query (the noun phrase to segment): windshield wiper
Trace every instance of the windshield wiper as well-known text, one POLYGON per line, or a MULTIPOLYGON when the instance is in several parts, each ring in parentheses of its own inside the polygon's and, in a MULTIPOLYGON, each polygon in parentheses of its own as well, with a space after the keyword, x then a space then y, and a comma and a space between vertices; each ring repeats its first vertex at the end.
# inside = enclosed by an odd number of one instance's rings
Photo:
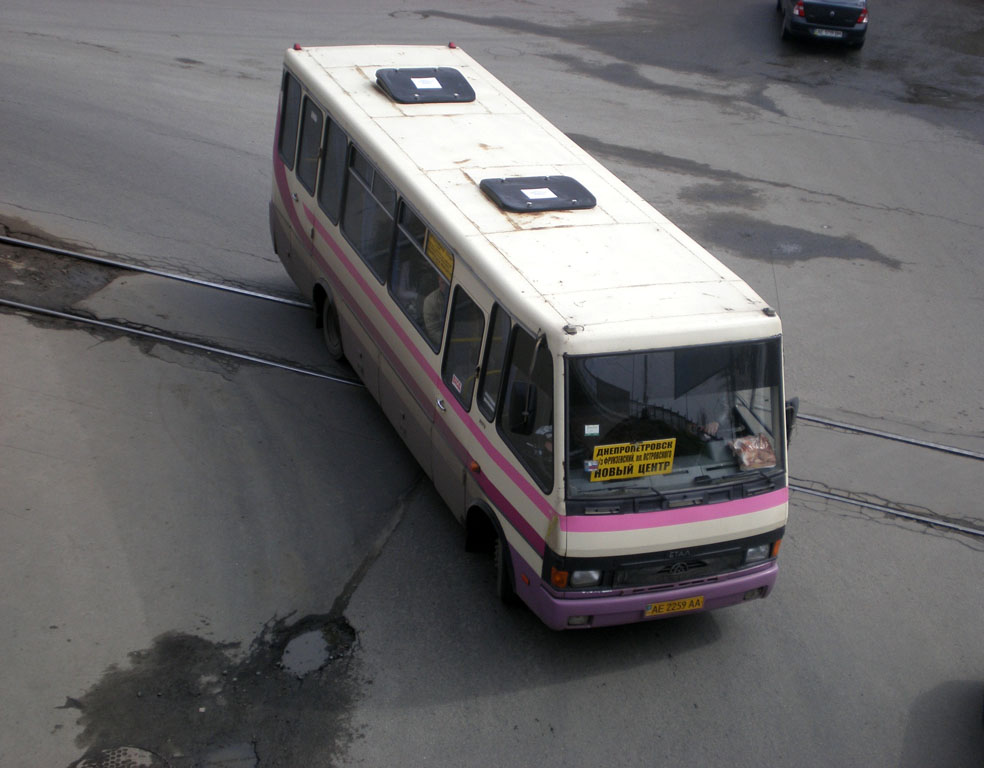
POLYGON ((739 477, 743 485, 753 482, 757 479, 761 480, 768 484, 768 490, 774 490, 776 487, 776 477, 778 471, 774 470, 770 473, 763 469, 744 471, 739 477))
POLYGON ((632 493, 643 495, 647 495, 654 492, 650 490, 636 487, 611 487, 613 488, 597 487, 599 488, 577 489, 575 498, 580 498, 590 496, 620 496, 632 493))

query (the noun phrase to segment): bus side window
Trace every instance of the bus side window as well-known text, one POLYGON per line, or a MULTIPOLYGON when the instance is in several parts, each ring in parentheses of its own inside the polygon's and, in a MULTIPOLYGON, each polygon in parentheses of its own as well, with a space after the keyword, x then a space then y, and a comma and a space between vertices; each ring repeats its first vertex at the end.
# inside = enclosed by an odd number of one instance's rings
POLYGON ((553 372, 551 355, 544 340, 538 344, 536 339, 520 327, 514 331, 507 363, 503 406, 500 410, 498 421, 499 432, 545 493, 552 489, 554 480, 553 412, 553 372))
POLYGON ((425 253, 425 243, 434 236, 427 232, 425 225, 407 205, 402 203, 388 284, 389 293, 435 352, 440 349, 451 279, 442 273, 425 253))
POLYGON ((317 173, 321 142, 322 128, 324 120, 322 112, 309 98, 305 97, 299 144, 299 154, 296 171, 297 178, 309 193, 313 193, 317 173))
POLYGON ((485 323, 484 315, 479 307, 460 286, 455 291, 442 370, 442 378, 465 409, 470 411, 485 323))
POLYGON ((285 71, 282 96, 282 112, 280 118, 278 149, 280 157, 289 169, 293 169, 295 157, 299 112, 301 97, 301 89, 297 80, 285 71))
POLYGON ((503 363, 505 358, 511 322, 509 315, 497 304, 493 306, 491 317, 491 330, 487 339, 484 362, 482 366, 478 394, 478 402, 480 410, 489 421, 494 421, 501 387, 503 363))
POLYGON ((318 203, 334 225, 338 223, 344 178, 347 146, 347 136, 335 122, 329 118, 327 121, 322 164, 318 190, 318 203))
POLYGON ((341 230, 381 283, 386 274, 393 234, 396 197, 394 189, 357 148, 352 147, 350 157, 341 230))

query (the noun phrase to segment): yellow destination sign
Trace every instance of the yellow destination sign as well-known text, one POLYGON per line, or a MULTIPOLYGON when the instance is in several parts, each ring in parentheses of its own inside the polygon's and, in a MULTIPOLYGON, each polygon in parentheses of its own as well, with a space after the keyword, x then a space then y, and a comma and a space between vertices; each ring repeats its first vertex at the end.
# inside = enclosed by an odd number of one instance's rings
POLYGON ((631 478, 671 473, 675 452, 676 438, 659 440, 607 445, 599 445, 594 448, 592 459, 598 466, 590 472, 589 480, 592 482, 631 478))

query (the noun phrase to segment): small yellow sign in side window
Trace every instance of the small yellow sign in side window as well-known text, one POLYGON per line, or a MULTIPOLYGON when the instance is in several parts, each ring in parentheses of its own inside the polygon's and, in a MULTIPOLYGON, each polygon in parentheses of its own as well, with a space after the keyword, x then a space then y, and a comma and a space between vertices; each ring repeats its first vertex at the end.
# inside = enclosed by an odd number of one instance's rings
POLYGON ((454 256, 439 239, 428 231, 425 249, 425 253, 430 260, 446 279, 450 281, 452 277, 454 265, 454 256))

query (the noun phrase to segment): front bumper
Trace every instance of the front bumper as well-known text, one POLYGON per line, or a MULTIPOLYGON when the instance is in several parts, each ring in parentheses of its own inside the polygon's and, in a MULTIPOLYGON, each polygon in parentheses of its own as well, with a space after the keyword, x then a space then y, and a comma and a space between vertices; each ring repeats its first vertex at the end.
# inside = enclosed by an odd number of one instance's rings
POLYGON ((548 627, 556 630, 607 626, 647 621, 681 614, 672 613, 659 617, 645 617, 646 606, 657 603, 703 597, 703 608, 688 612, 702 612, 734 605, 749 599, 768 596, 774 586, 778 571, 777 562, 772 560, 758 566, 719 576, 702 582, 679 587, 644 590, 622 590, 615 592, 561 592, 553 589, 541 580, 538 574, 528 571, 516 579, 517 593, 548 627), (569 624, 570 617, 590 617, 583 623, 573 626, 569 624))

